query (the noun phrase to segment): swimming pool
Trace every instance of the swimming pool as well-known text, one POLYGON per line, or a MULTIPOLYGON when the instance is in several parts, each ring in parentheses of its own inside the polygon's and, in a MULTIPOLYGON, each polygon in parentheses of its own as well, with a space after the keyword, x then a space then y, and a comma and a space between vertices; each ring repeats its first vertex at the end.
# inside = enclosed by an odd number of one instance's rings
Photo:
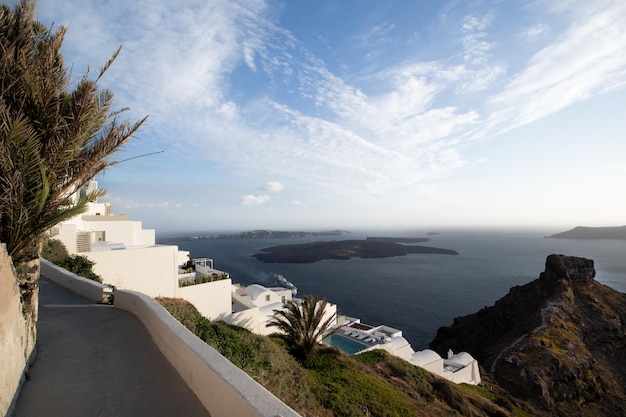
POLYGON ((349 355, 355 354, 369 347, 369 346, 359 342, 355 340, 340 334, 334 334, 328 337, 327 337, 322 340, 324 344, 331 346, 336 347, 343 351, 349 355))

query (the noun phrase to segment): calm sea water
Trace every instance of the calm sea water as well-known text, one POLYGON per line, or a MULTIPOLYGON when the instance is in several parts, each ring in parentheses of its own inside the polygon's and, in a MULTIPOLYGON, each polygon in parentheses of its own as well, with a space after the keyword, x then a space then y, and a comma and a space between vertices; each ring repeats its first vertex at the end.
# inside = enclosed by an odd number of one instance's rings
POLYGON ((541 232, 499 231, 484 232, 474 231, 443 231, 424 244, 458 251, 459 255, 419 254, 381 259, 327 260, 310 264, 264 264, 251 256, 261 249, 270 246, 326 240, 362 238, 367 236, 424 237, 424 232, 376 232, 352 233, 346 236, 263 240, 202 240, 177 242, 180 249, 190 250, 192 257, 213 257, 216 268, 230 273, 233 281, 246 285, 254 283, 274 285, 275 274, 281 274, 298 287, 298 295, 312 294, 337 304, 342 314, 361 318, 362 322, 374 325, 385 324, 402 330, 403 334, 416 350, 426 348, 439 327, 450 325, 455 317, 473 313, 485 306, 489 306, 507 293, 512 286, 525 284, 537 278, 544 269, 546 256, 557 253, 594 259, 596 270, 596 280, 622 292, 626 292, 626 241, 610 240, 582 240, 548 239, 541 232))

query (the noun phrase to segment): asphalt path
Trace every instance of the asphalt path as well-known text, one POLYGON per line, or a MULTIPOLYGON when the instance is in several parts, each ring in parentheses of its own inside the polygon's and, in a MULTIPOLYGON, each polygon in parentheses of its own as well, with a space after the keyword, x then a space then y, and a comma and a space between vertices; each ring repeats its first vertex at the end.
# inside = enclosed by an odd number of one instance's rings
POLYGON ((40 281, 37 355, 15 407, 13 417, 47 416, 52 417, 75 417, 210 416, 199 400, 157 348, 143 324, 131 313, 106 305, 96 304, 42 277, 40 281))

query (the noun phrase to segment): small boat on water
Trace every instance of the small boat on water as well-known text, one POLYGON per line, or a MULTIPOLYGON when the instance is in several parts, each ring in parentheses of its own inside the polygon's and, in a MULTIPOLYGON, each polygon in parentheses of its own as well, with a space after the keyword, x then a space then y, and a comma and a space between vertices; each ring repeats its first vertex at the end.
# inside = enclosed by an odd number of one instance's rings
POLYGON ((286 279, 283 275, 279 274, 275 274, 277 282, 284 287, 292 290, 292 294, 295 295, 297 294, 297 289, 295 285, 286 279))

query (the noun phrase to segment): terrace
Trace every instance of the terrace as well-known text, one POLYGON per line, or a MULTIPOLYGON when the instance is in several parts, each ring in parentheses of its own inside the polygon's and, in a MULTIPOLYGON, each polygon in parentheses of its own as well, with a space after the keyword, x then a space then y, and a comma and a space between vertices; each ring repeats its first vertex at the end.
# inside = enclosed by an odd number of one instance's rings
POLYGON ((324 338, 322 342, 327 345, 336 347, 349 355, 354 355, 376 349, 382 349, 411 363, 456 383, 480 384, 481 380, 477 361, 469 354, 465 352, 454 354, 452 351, 448 352, 448 358, 444 359, 435 352, 428 349, 416 352, 412 348, 408 341, 402 335, 402 331, 385 325, 374 326, 362 323, 358 318, 340 316, 337 321, 339 328, 337 332, 324 338))

